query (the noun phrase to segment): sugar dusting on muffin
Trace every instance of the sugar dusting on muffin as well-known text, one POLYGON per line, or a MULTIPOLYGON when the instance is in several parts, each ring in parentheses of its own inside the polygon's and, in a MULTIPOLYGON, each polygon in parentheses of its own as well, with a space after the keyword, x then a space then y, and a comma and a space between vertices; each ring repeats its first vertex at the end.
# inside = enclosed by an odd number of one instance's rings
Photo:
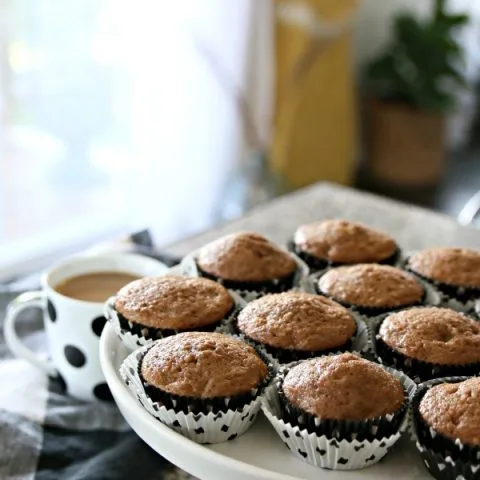
POLYGON ((259 282, 287 277, 296 271, 297 266, 295 260, 285 251, 266 238, 256 233, 235 233, 220 238, 199 250, 197 261, 198 266, 204 271, 210 274, 226 280, 245 282, 259 282))
POLYGON ((239 330, 253 340, 278 348, 311 351, 327 350, 344 344, 354 336, 356 329, 356 323, 351 314, 347 309, 335 302, 322 296, 305 293, 287 292, 279 294, 268 295, 249 304, 240 312, 237 322, 239 330))
POLYGON ((141 371, 144 380, 153 386, 171 394, 200 398, 227 397, 246 393, 258 386, 266 377, 268 373, 267 367, 255 350, 244 342, 227 335, 216 333, 188 332, 166 338, 155 343, 153 347, 147 352, 142 362, 141 371))
POLYGON ((394 307, 412 305, 421 301, 424 295, 424 289, 413 275, 391 266, 374 264, 358 264, 360 265, 338 267, 331 270, 321 277, 318 284, 320 292, 328 295, 338 301, 353 305, 369 307, 394 307))
POLYGON ((345 353, 339 355, 322 357, 305 361, 292 368, 285 377, 283 384, 283 390, 286 398, 294 406, 323 419, 360 420, 373 418, 396 412, 401 408, 405 401, 405 393, 402 385, 396 377, 384 370, 381 366, 350 353, 345 353))
POLYGON ((327 220, 301 225, 296 231, 294 237, 294 243, 298 249, 316 257, 333 263, 346 264, 381 262, 394 255, 397 249, 397 245, 393 238, 388 235, 359 223, 336 219, 334 220, 327 220))

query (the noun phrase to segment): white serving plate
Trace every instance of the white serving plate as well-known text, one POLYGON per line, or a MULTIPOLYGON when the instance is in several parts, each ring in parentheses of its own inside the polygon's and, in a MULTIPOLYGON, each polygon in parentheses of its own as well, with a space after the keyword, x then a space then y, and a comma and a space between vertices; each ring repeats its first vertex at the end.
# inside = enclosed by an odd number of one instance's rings
POLYGON ((117 404, 121 412, 134 431, 153 449, 172 463, 202 480, 275 480, 322 479, 335 480, 348 478, 355 479, 378 479, 393 478, 400 480, 431 479, 423 464, 413 444, 405 435, 380 463, 366 469, 348 472, 323 470, 312 466, 296 458, 284 445, 262 414, 248 432, 236 440, 220 444, 204 446, 187 439, 162 424, 148 414, 137 402, 120 378, 118 371, 121 364, 128 352, 108 323, 102 333, 100 344, 100 358, 103 372, 117 404))

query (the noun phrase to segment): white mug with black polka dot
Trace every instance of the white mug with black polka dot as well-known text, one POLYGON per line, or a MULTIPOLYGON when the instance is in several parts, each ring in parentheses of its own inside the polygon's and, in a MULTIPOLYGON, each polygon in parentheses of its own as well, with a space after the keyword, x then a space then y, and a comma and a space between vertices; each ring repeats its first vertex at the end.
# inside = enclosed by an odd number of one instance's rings
POLYGON ((10 303, 4 325, 5 342, 13 354, 28 361, 42 370, 50 376, 58 378, 65 386, 68 395, 84 400, 110 400, 111 396, 101 370, 99 358, 99 338, 106 320, 103 315, 104 304, 100 302, 85 301, 66 296, 56 291, 55 287, 68 279, 81 275, 108 272, 120 272, 140 277, 161 275, 169 271, 164 264, 148 257, 134 254, 111 254, 92 256, 77 256, 66 260, 47 271, 42 278, 42 290, 23 293, 10 303), (16 334, 15 325, 21 311, 33 307, 41 308, 44 313, 44 327, 47 337, 49 357, 45 358, 29 349, 16 334))

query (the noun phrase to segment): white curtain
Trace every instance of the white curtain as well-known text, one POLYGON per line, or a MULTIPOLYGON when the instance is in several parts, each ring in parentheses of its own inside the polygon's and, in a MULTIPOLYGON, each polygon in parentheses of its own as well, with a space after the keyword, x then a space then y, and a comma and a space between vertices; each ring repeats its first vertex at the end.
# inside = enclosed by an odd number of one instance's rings
POLYGON ((247 154, 237 99, 239 93, 247 95, 256 130, 266 139, 272 91, 270 0, 180 0, 173 2, 169 0, 39 0, 33 4, 28 0, 0 0, 0 58, 0 244, 5 254, 0 262, 0 273, 5 263, 44 256, 50 253, 63 254, 90 240, 150 226, 159 245, 212 226, 227 177, 247 154))

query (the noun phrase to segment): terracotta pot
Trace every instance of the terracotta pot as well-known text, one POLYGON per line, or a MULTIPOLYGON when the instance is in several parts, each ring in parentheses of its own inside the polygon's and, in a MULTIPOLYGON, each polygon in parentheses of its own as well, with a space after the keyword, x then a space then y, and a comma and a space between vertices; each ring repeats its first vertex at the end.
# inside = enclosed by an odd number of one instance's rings
POLYGON ((445 116, 425 112, 401 103, 372 100, 369 105, 368 152, 368 163, 370 172, 375 178, 389 183, 393 185, 410 187, 434 186, 441 180, 444 171, 445 157, 445 116))

